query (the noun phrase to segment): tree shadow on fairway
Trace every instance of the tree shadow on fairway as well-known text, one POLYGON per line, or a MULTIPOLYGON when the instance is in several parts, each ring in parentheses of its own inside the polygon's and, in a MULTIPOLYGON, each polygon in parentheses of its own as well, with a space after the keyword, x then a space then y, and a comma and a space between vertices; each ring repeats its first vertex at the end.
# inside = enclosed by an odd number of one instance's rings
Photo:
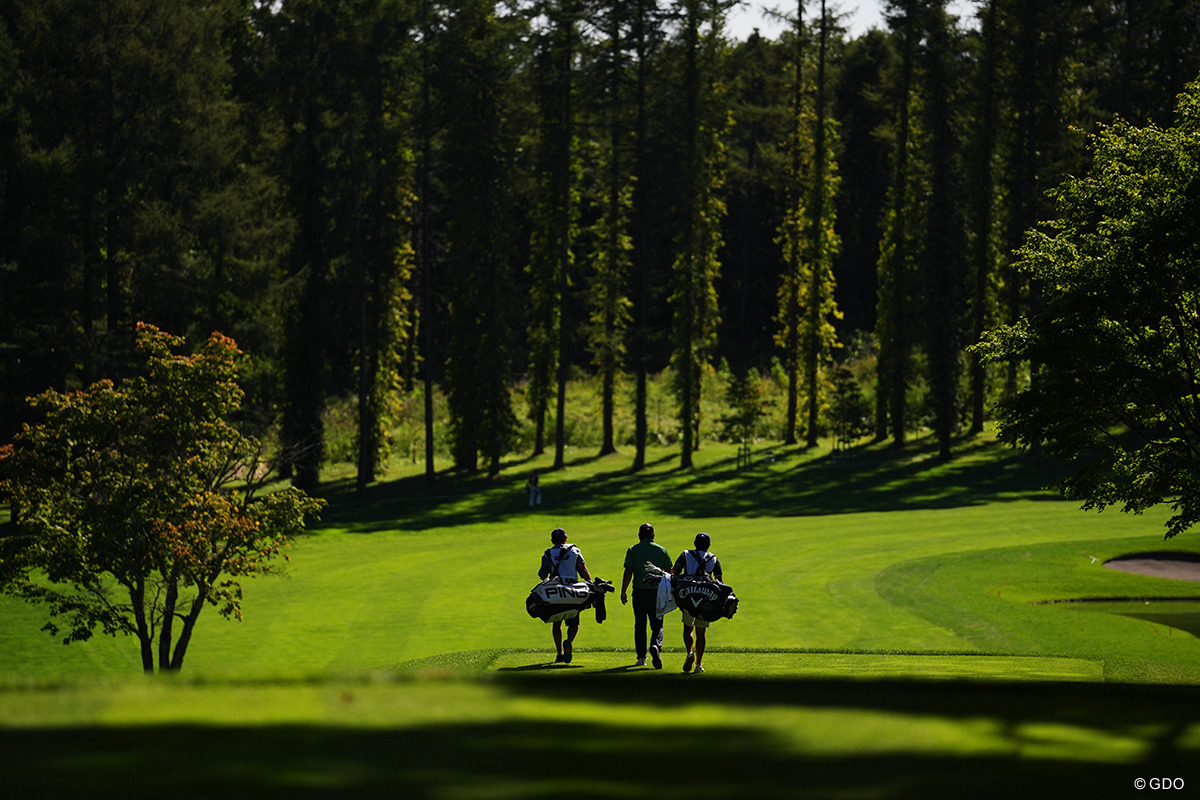
POLYGON ((366 533, 379 530, 416 530, 475 523, 492 523, 522 516, 534 527, 542 519, 549 530, 553 515, 613 514, 630 508, 669 516, 803 516, 961 507, 1017 499, 1058 499, 1058 495, 1044 488, 1063 471, 1055 462, 1022 454, 995 442, 967 439, 959 445, 954 460, 936 458, 936 444, 928 437, 899 449, 864 445, 852 457, 836 461, 831 456, 808 457, 802 449, 774 449, 775 460, 739 472, 734 454, 690 470, 659 466, 635 473, 626 468, 560 471, 542 481, 548 504, 530 510, 524 490, 525 473, 503 473, 495 479, 444 472, 432 489, 421 475, 375 484, 359 495, 342 486, 327 487, 326 497, 332 502, 321 523, 366 533))
MULTIPOLYGON (((706 680, 666 682, 615 676, 551 682, 527 676, 500 679, 501 690, 545 704, 545 718, 360 729, 334 725, 81 727, 55 730, 0 728, 0 781, 9 796, 58 798, 151 796, 250 797, 558 798, 583 794, 609 798, 697 799, 779 797, 822 798, 865 797, 891 799, 1115 796, 1131 794, 1135 779, 1162 776, 1191 778, 1196 753, 1179 746, 1199 697, 1194 689, 1100 686, 1013 686, 902 682, 873 683, 783 680, 706 680), (701 701, 707 708, 863 709, 922 719, 940 716, 978 729, 993 726, 1000 739, 998 746, 973 750, 913 745, 852 752, 805 746, 788 732, 747 724, 677 724, 674 711, 701 701), (1125 764, 1102 763, 1084 749, 1029 754, 1043 743, 1041 732, 1064 726, 1116 737, 1145 737, 1147 749, 1125 764), (642 702, 650 710, 641 725, 606 722, 607 708, 642 702), (589 718, 563 717, 562 699, 586 700, 597 709, 589 718)), ((844 731, 815 729, 808 736, 837 742, 844 731)))

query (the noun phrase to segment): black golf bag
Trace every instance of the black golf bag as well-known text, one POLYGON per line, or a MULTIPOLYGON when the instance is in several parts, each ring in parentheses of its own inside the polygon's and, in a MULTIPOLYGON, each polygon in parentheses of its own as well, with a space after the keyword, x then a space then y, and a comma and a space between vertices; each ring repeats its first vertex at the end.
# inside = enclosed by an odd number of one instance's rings
POLYGON ((676 575, 671 578, 671 589, 673 598, 677 606, 695 618, 710 622, 723 618, 732 618, 737 611, 738 601, 731 587, 713 579, 676 575))
POLYGON ((604 595, 614 590, 613 583, 597 578, 590 582, 581 581, 572 583, 564 583, 558 578, 552 578, 541 582, 533 588, 526 601, 526 608, 529 615, 548 623, 570 619, 575 617, 588 608, 595 608, 597 622, 602 623, 606 617, 604 595))

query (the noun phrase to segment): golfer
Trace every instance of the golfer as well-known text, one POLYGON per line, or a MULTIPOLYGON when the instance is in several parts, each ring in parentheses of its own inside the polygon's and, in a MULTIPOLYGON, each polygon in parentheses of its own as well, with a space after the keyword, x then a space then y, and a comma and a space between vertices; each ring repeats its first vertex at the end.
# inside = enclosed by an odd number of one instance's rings
MULTIPOLYGON (((541 581, 553 577, 564 583, 574 584, 579 580, 578 575, 582 575, 584 580, 592 581, 580 549, 567 543, 567 533, 561 528, 555 528, 551 533, 552 547, 543 553, 538 575, 541 581)), ((555 621, 552 625, 552 632, 557 654, 556 663, 570 663, 572 659, 573 640, 578 632, 580 618, 576 616, 566 620, 567 638, 563 640, 562 621, 555 621)))
MULTIPOLYGON (((671 573, 678 575, 684 575, 700 578, 714 578, 718 581, 722 580, 722 571, 719 561, 715 555, 708 551, 712 538, 706 533, 701 532, 695 537, 694 544, 695 549, 683 551, 675 562, 671 573)), ((687 653, 683 667, 683 673, 691 672, 694 664, 696 675, 704 672, 702 661, 706 643, 706 630, 710 622, 692 617, 687 611, 681 609, 683 625, 683 638, 687 653), (693 654, 693 629, 695 629, 695 651, 693 654)))
POLYGON ((634 634, 637 666, 645 666, 647 650, 646 624, 649 620, 650 632, 649 652, 654 669, 662 669, 661 651, 663 640, 663 620, 655 614, 659 579, 649 574, 646 568, 647 562, 665 571, 670 571, 672 566, 668 551, 654 541, 655 533, 651 523, 643 523, 638 530, 639 542, 627 549, 624 562, 624 572, 621 590, 621 604, 628 604, 627 589, 633 580, 633 609, 635 617, 634 634))
POLYGON ((529 498, 529 506, 541 505, 542 501, 542 495, 540 490, 538 473, 534 471, 528 480, 526 486, 529 498))

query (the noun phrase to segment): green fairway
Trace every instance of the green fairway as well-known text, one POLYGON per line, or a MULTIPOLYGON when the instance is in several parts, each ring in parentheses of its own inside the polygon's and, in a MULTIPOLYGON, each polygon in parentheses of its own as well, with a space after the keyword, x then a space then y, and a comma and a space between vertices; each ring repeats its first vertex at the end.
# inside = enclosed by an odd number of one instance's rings
MULTIPOLYGON (((285 576, 247 582, 244 623, 203 617, 181 677, 141 679, 133 641, 102 638, 65 647, 39 632, 39 613, 9 598, 0 601, 0 781, 36 781, 36 770, 50 767, 62 780, 60 794, 137 769, 148 790, 206 785, 209 794, 346 790, 434 797, 541 797, 580 785, 568 775, 541 773, 544 753, 572 754, 603 773, 592 787, 614 796, 728 796, 732 786, 813 797, 919 797, 942 780, 1008 796, 1020 774, 1042 783, 1031 794, 1107 780, 1129 785, 1151 765, 1178 769, 1200 749, 1197 584, 1105 570, 1103 561, 1132 552, 1168 549, 1161 537, 1162 515, 1088 514, 1042 490, 1048 467, 986 443, 966 448, 956 461, 938 462, 918 443, 900 455, 863 448, 848 462, 779 449, 746 473, 733 470, 733 449, 707 446, 695 471, 676 471, 669 450, 646 473, 630 476, 621 457, 575 460, 566 470, 543 473, 544 506, 528 510, 521 487, 538 460, 512 466, 496 480, 445 477, 429 496, 415 470, 360 495, 334 493, 323 523, 293 543, 285 576), (664 671, 633 667, 631 612, 610 594, 602 626, 586 611, 571 665, 554 665, 549 626, 528 617, 523 606, 552 527, 563 526, 595 574, 619 584, 623 555, 644 520, 674 556, 706 530, 741 603, 736 618, 713 623, 703 676, 683 675, 679 618, 668 618, 664 671), (651 766, 634 765, 643 747, 671 755, 710 728, 733 748, 711 756, 726 769, 719 782, 658 784, 651 766), (155 758, 196 745, 198 761, 184 773, 154 768, 155 758), (238 749, 258 734, 268 737, 279 759, 238 749), (788 776, 799 770, 813 777, 798 785, 788 776), (50 741, 75 742, 69 753, 50 741)), ((1185 536, 1169 549, 1196 552, 1185 536)))

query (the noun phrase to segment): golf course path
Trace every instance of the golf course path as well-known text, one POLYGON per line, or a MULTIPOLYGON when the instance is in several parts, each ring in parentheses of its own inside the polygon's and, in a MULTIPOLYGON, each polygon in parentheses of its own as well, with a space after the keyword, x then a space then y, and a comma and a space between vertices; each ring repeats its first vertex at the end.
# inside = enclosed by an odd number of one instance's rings
POLYGON ((1106 561, 1103 566, 1110 569, 1147 576, 1196 582, 1200 582, 1200 557, 1189 553, 1163 552, 1151 552, 1124 556, 1106 561))

